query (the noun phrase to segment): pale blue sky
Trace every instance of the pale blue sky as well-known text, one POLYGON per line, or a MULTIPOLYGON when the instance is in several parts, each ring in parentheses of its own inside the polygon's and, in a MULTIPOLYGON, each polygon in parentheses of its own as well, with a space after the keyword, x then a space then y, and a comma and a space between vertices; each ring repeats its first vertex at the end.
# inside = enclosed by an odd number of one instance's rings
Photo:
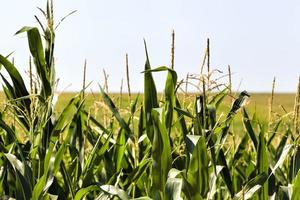
MULTIPOLYGON (((143 77, 140 73, 143 69, 145 59, 143 45, 143 37, 147 41, 152 67, 170 64, 170 36, 173 28, 176 33, 176 43, 175 66, 180 79, 185 77, 186 73, 199 73, 201 61, 205 47, 207 37, 211 38, 211 67, 226 71, 228 63, 232 68, 235 89, 241 81, 240 89, 252 91, 270 91, 273 77, 277 77, 277 91, 284 91, 291 92, 295 91, 300 70, 300 1, 258 0, 247 1, 237 0, 210 1, 190 0, 131 0, 121 1, 111 0, 107 1, 99 0, 54 0, 57 20, 73 10, 79 10, 64 22, 56 33, 56 57, 57 77, 60 78, 59 89, 77 90, 81 89, 83 64, 85 57, 88 61, 87 81, 94 81, 91 87, 94 91, 98 90, 97 83, 103 83, 102 68, 106 70, 109 75, 109 89, 115 91, 119 91, 121 79, 125 77, 124 63, 126 51, 129 55, 129 60, 132 90, 137 91, 143 91, 143 77)), ((27 67, 29 52, 25 35, 17 36, 12 35, 24 25, 37 25, 33 15, 38 13, 37 6, 44 8, 46 1, 36 0, 27 1, 15 0, 3 1, 0 8, 0 20, 1 24, 0 39, 0 53, 5 55, 14 50, 15 63, 23 72, 27 67)), ((163 90, 164 81, 163 77, 157 76, 158 89, 163 90)))

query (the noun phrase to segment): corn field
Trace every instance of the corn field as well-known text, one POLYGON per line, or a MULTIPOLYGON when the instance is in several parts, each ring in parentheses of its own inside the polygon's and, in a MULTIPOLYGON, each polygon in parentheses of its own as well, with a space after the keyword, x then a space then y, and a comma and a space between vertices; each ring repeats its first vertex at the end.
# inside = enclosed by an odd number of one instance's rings
MULTIPOLYGON (((55 30, 52 1, 48 1, 45 11, 41 10, 47 22, 44 26, 41 22, 39 27, 24 27, 15 34, 27 34, 29 48, 31 56, 30 85, 26 84, 17 68, 8 56, 0 55, 0 66, 7 76, 1 73, 3 88, 7 101, 5 109, 0 115, 0 199, 73 199, 77 200, 84 199, 137 199, 141 200, 160 199, 189 199, 194 200, 209 199, 257 199, 261 200, 274 199, 300 199, 300 161, 299 128, 300 84, 295 100, 295 109, 286 116, 278 117, 270 115, 268 123, 261 123, 258 116, 249 114, 245 101, 252 96, 244 90, 234 98, 229 112, 220 116, 219 108, 224 102, 224 98, 232 94, 230 84, 215 92, 211 89, 209 59, 209 48, 207 48, 206 59, 208 71, 207 75, 201 70, 202 77, 199 82, 201 90, 193 100, 187 103, 178 98, 180 82, 174 69, 174 56, 171 67, 163 66, 152 68, 150 62, 145 41, 145 51, 146 59, 143 73, 144 79, 144 94, 131 99, 126 115, 122 114, 113 100, 103 86, 98 86, 102 99, 109 111, 102 120, 96 119, 85 103, 85 82, 82 91, 72 98, 68 104, 57 117, 54 113, 54 98, 56 85, 54 55, 55 43, 55 30), (153 75, 162 72, 167 72, 163 98, 159 99, 153 75), (237 133, 232 131, 231 125, 238 112, 242 113, 244 131, 237 133)), ((99 107, 97 112, 105 112, 103 108, 99 107)))

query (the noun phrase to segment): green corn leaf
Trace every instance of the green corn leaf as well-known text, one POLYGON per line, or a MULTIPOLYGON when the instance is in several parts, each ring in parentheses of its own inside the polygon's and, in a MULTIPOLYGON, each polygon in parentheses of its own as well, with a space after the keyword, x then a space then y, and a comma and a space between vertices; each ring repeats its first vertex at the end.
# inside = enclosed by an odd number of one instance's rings
MULTIPOLYGON (((6 56, 4 57, 7 59, 15 52, 12 52, 10 53, 6 56)), ((0 71, 2 68, 2 64, 0 62, 0 71)))
MULTIPOLYGON (((3 79, 5 83, 6 87, 5 93, 7 94, 8 95, 6 96, 11 98, 8 100, 16 99, 22 97, 28 96, 29 94, 26 88, 24 81, 22 77, 14 65, 4 57, 0 54, 0 64, 2 64, 8 73, 11 79, 13 86, 13 88, 6 79, 3 79)), ((17 105, 18 109, 25 111, 30 114, 30 106, 31 102, 29 98, 26 98, 19 102, 22 103, 17 105)), ((24 123, 25 127, 28 128, 28 124, 24 123)))
MULTIPOLYGON (((60 171, 62 175, 64 183, 66 188, 68 188, 68 193, 71 193, 72 198, 76 197, 75 196, 75 191, 72 183, 71 178, 66 168, 64 161, 63 160, 60 164, 60 171)), ((67 196, 70 194, 66 194, 67 196)))
POLYGON ((83 169, 82 176, 84 179, 89 170, 91 170, 93 168, 93 164, 95 159, 97 156, 101 156, 108 150, 109 146, 109 141, 112 136, 112 132, 105 140, 104 144, 100 147, 101 143, 101 140, 102 136, 99 136, 96 143, 93 148, 86 161, 85 164, 84 168, 83 169))
POLYGON ((187 135, 186 140, 186 148, 188 153, 191 154, 193 153, 195 146, 196 148, 197 143, 199 140, 200 136, 198 135, 187 135))
POLYGON ((106 104, 110 109, 113 114, 117 120, 119 124, 124 130, 127 136, 128 137, 132 137, 132 134, 130 129, 128 125, 125 121, 121 116, 117 108, 109 96, 106 94, 101 86, 98 87, 100 87, 101 95, 103 99, 106 104))
POLYGON ((280 199, 292 199, 292 186, 294 185, 290 184, 287 186, 280 186, 279 188, 277 197, 280 199))
POLYGON ((248 145, 249 138, 250 137, 246 134, 243 138, 239 145, 238 146, 238 147, 233 157, 232 161, 232 165, 233 165, 237 162, 239 161, 239 160, 242 156, 245 150, 247 145, 248 145))
POLYGON ((98 185, 92 185, 84 188, 82 188, 76 192, 76 194, 74 200, 80 200, 84 198, 88 193, 93 192, 101 189, 99 187, 98 185))
POLYGON ((296 176, 300 169, 300 146, 296 146, 292 158, 289 165, 290 165, 289 174, 289 178, 290 182, 292 182, 296 176))
POLYGON ((47 150, 46 157, 45 155, 43 166, 44 164, 44 168, 43 175, 37 181, 33 189, 32 195, 32 199, 36 200, 39 199, 40 199, 44 192, 46 192, 48 188, 47 181, 53 181, 53 172, 55 159, 55 155, 54 151, 57 144, 50 143, 50 145, 48 149, 47 150))
POLYGON ((138 138, 139 138, 143 135, 144 129, 144 116, 143 118, 144 114, 144 110, 142 105, 141 107, 139 116, 138 129, 138 138))
POLYGON ((133 170, 128 177, 128 178, 125 183, 126 184, 131 183, 135 183, 139 181, 141 177, 145 175, 147 176, 147 170, 150 166, 151 164, 151 160, 149 159, 143 159, 138 165, 134 170, 133 168, 133 170))
POLYGON ((166 128, 170 131, 171 125, 172 127, 173 112, 175 105, 175 89, 177 81, 177 73, 173 70, 172 69, 165 66, 161 66, 154 69, 149 69, 144 71, 144 73, 157 72, 166 71, 168 72, 166 81, 165 86, 165 91, 164 89, 165 97, 165 113, 166 117, 165 118, 166 128))
POLYGON ((210 177, 209 185, 210 187, 208 195, 208 199, 213 199, 215 195, 217 192, 217 180, 219 175, 223 168, 223 166, 218 166, 220 165, 216 166, 216 173, 212 173, 210 177))
POLYGON ((124 129, 121 129, 118 135, 115 146, 114 158, 114 162, 116 166, 116 172, 119 172, 121 169, 121 165, 124 158, 124 156, 126 148, 126 138, 124 129))
POLYGON ((17 199, 24 200, 26 200, 30 198, 31 196, 31 188, 29 184, 25 179, 23 175, 21 175, 19 171, 15 171, 16 181, 15 186, 16 194, 15 194, 17 199))
POLYGON ((55 34, 53 29, 49 27, 48 26, 44 32, 45 44, 46 44, 44 52, 45 52, 45 58, 47 69, 49 69, 54 72, 53 58, 54 52, 54 46, 55 34))
POLYGON ((82 112, 83 107, 82 105, 84 104, 76 104, 75 107, 77 108, 77 112, 73 114, 73 118, 67 130, 66 129, 67 134, 65 139, 64 142, 66 142, 69 146, 70 153, 73 159, 77 158, 80 165, 80 169, 82 169, 84 165, 84 156, 85 140, 84 136, 87 130, 86 125, 87 121, 86 117, 82 112))
POLYGON ((84 110, 82 110, 83 114, 87 117, 87 115, 89 119, 91 123, 92 123, 97 126, 100 130, 107 134, 110 134, 110 131, 103 126, 99 121, 92 116, 90 116, 88 112, 84 110))
POLYGON ((137 105, 139 98, 140 94, 137 94, 136 98, 135 99, 131 104, 130 107, 131 115, 133 115, 136 111, 137 105))
POLYGON ((61 145, 60 146, 55 155, 55 159, 53 169, 53 175, 55 175, 59 169, 60 168, 60 164, 62 161, 65 153, 67 149, 67 141, 66 141, 61 145))
POLYGON ((205 116, 205 104, 203 95, 199 95, 201 96, 197 96, 194 104, 195 118, 193 120, 193 130, 195 135, 204 135, 203 130, 205 130, 205 126, 206 124, 205 119, 207 119, 203 116, 205 116))
POLYGON ((161 109, 153 109, 151 115, 151 116, 153 120, 154 130, 154 134, 152 146, 152 174, 153 180, 152 187, 153 193, 157 194, 165 192, 164 191, 168 173, 171 168, 171 147, 170 145, 169 138, 165 125, 163 110, 161 109))
POLYGON ((0 74, 5 85, 4 87, 3 85, 4 91, 8 100, 13 101, 14 99, 18 99, 17 98, 15 94, 14 88, 13 87, 5 77, 1 74, 0 74))
POLYGON ((234 190, 234 186, 232 180, 232 178, 229 167, 228 167, 224 153, 222 149, 221 149, 217 158, 216 168, 219 165, 223 167, 221 171, 222 179, 223 177, 224 182, 226 185, 231 195, 231 197, 233 197, 235 192, 234 190))
MULTIPOLYGON (((188 133, 187 125, 185 120, 184 117, 185 113, 184 115, 185 110, 183 113, 180 111, 184 111, 181 109, 181 107, 180 103, 177 97, 175 97, 176 99, 176 107, 173 108, 177 111, 177 116, 178 114, 180 128, 183 135, 183 140, 187 139, 186 138, 186 136, 188 133)), ((190 114, 189 111, 188 114, 190 114)))
POLYGON ((243 122, 248 134, 249 134, 250 137, 254 145, 255 149, 257 149, 258 144, 257 137, 252 127, 250 119, 246 110, 246 109, 243 108, 243 122))
POLYGON ((81 102, 80 95, 78 95, 76 96, 70 100, 68 104, 61 113, 59 117, 56 121, 53 128, 52 135, 57 135, 61 133, 72 121, 74 117, 75 114, 77 113, 80 106, 76 106, 79 105, 77 104, 82 105, 83 102, 81 102))
POLYGON ((181 194, 182 186, 182 179, 180 178, 168 178, 167 181, 165 188, 166 198, 168 200, 182 200, 181 194))
POLYGON ((27 32, 27 33, 29 48, 35 64, 37 73, 39 76, 41 80, 42 84, 42 94, 45 99, 49 99, 48 98, 52 93, 52 82, 50 78, 51 74, 51 70, 47 69, 44 52, 43 46, 40 34, 38 28, 34 27, 24 27, 15 34, 17 34, 24 33, 22 32, 27 32))
POLYGON ((257 193, 262 186, 263 185, 264 185, 268 178, 268 174, 264 173, 261 173, 246 183, 244 187, 241 191, 237 193, 233 199, 236 200, 245 200, 250 199, 253 195, 257 193))
POLYGON ((283 149, 281 154, 280 155, 280 156, 275 165, 272 169, 272 173, 274 174, 277 168, 280 167, 288 156, 291 149, 292 149, 293 145, 289 144, 286 144, 283 149))
POLYGON ((298 200, 300 196, 300 172, 298 172, 293 182, 292 191, 292 198, 290 199, 294 200, 298 200))
POLYGON ((213 134, 211 133, 208 134, 210 138, 209 137, 208 144, 210 149, 211 155, 211 159, 214 169, 215 173, 217 173, 217 168, 218 166, 222 166, 223 167, 220 173, 231 195, 231 198, 234 194, 234 186, 232 182, 232 178, 223 150, 220 145, 222 133, 224 133, 224 131, 228 131, 228 126, 226 123, 222 125, 221 125, 216 128, 215 129, 213 134), (215 133, 218 133, 216 132, 221 132, 221 134, 219 134, 219 140, 217 140, 215 133), (220 146, 216 148, 218 149, 216 150, 215 151, 215 146, 220 146), (227 130, 224 130, 224 128, 227 129, 227 130))
POLYGON ((188 118, 194 119, 195 118, 192 113, 191 113, 188 111, 186 111, 178 107, 173 108, 177 111, 180 116, 184 115, 185 116, 190 117, 188 118))
MULTIPOLYGON (((24 156, 22 152, 21 154, 23 161, 22 163, 15 155, 14 155, 10 153, 6 153, 5 156, 8 160, 13 168, 14 174, 16 178, 16 183, 17 197, 21 199, 27 199, 31 197, 32 193, 32 187, 31 183, 32 179, 32 175, 31 177, 32 172, 29 167, 24 160, 24 156)), ((18 146, 19 151, 22 151, 19 145, 18 146)))
POLYGON ((14 130, 11 129, 10 126, 7 125, 2 118, 2 116, 1 114, 0 121, 0 127, 3 129, 7 132, 9 141, 13 142, 17 141, 17 138, 15 134, 14 130))
POLYGON ((282 136, 281 140, 278 146, 277 146, 275 155, 276 159, 280 159, 279 158, 282 153, 287 142, 289 137, 290 131, 287 131, 285 132, 286 134, 282 136))
POLYGON ((166 127, 169 131, 170 134, 173 118, 173 112, 175 105, 175 89, 177 81, 177 76, 176 72, 170 69, 168 69, 168 73, 166 82, 165 87, 165 111, 166 117, 165 121, 166 127))
MULTIPOLYGON (((257 169, 259 174, 266 173, 267 175, 269 168, 268 157, 266 143, 265 145, 264 130, 261 130, 260 134, 259 135, 259 140, 257 152, 257 169)), ((262 187, 259 193, 260 199, 262 200, 266 200, 269 198, 268 195, 268 183, 265 183, 262 187)))
POLYGON ((4 154, 11 164, 15 170, 19 171, 19 173, 23 176, 25 176, 25 167, 23 163, 14 155, 10 153, 5 153, 7 154, 4 154))
POLYGON ((269 138, 268 143, 267 141, 267 146, 269 146, 275 137, 277 132, 278 132, 278 130, 282 122, 282 120, 279 120, 276 124, 273 130, 272 129, 272 133, 270 137, 269 138))
MULTIPOLYGON (((153 79, 151 71, 146 73, 144 73, 144 109, 146 129, 147 135, 150 141, 152 142, 153 140, 153 132, 154 130, 151 117, 151 110, 158 107, 157 93, 155 83, 153 79)), ((146 56, 146 61, 144 70, 146 71, 151 69, 149 58, 147 50, 146 42, 144 41, 146 56)))
POLYGON ((33 189, 33 194, 32 198, 33 200, 37 200, 41 198, 43 191, 47 181, 47 177, 46 174, 44 175, 38 180, 33 189))
POLYGON ((28 96, 29 94, 27 90, 24 82, 21 75, 20 74, 14 65, 8 60, 4 57, 5 56, 0 55, 0 62, 4 67, 8 73, 13 83, 14 87, 17 97, 28 96))
POLYGON ((128 200, 130 199, 126 192, 123 190, 116 187, 112 185, 104 185, 100 186, 101 190, 105 191, 104 192, 109 194, 113 196, 117 196, 119 199, 124 200, 128 200))
POLYGON ((207 104, 207 113, 208 117, 207 118, 207 123, 209 124, 211 129, 213 129, 215 127, 216 123, 216 110, 215 106, 207 104))
POLYGON ((195 146, 192 151, 192 155, 189 166, 187 172, 187 179, 188 183, 192 186, 193 190, 193 194, 194 193, 202 194, 200 195, 205 198, 209 190, 209 178, 208 173, 209 175, 208 163, 207 146, 206 148, 205 138, 202 136, 198 136, 198 141, 197 141, 195 146))
POLYGON ((229 89, 225 88, 223 90, 214 95, 212 99, 209 102, 209 104, 214 105, 216 109, 216 111, 219 107, 219 106, 227 95, 228 90, 229 89))

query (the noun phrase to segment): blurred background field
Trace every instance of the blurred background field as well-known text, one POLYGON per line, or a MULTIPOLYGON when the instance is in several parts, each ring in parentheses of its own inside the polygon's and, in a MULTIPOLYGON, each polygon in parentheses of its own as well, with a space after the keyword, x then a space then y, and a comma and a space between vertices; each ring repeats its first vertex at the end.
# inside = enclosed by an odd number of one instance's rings
MULTIPOLYGON (((247 102, 246 108, 250 115, 256 114, 258 120, 263 123, 267 123, 269 115, 269 101, 271 97, 271 93, 250 93, 250 97, 247 102)), ((273 116, 285 116, 289 117, 293 109, 294 105, 295 98, 295 94, 291 93, 277 93, 274 95, 273 110, 273 116)), ((91 114, 101 121, 104 113, 110 113, 109 111, 103 110, 103 104, 102 99, 99 93, 86 93, 86 105, 90 110, 91 114)), ((122 94, 111 93, 110 95, 121 112, 125 115, 127 110, 129 110, 129 98, 126 93, 122 94)), ((76 95, 76 93, 68 92, 59 94, 55 109, 57 116, 61 111, 66 106, 70 99, 76 95)), ((228 113, 231 107, 232 99, 233 98, 227 97, 224 103, 221 105, 219 113, 216 114, 219 116, 223 116, 228 113)), ((181 94, 180 98, 182 103, 189 107, 193 106, 194 97, 198 94, 194 93, 191 93, 187 95, 181 94)), ((242 117, 238 115, 235 119, 233 123, 234 132, 239 131, 243 128, 242 117)), ((144 96, 140 94, 139 100, 141 104, 144 96)), ((138 95, 133 93, 132 100, 138 95)), ((3 102, 3 95, 1 92, 1 99, 3 102)))
MULTIPOLYGON (((268 109, 269 99, 272 95, 268 93, 250 93, 251 96, 247 104, 247 109, 251 112, 256 111, 258 115, 264 118, 268 116, 268 109)), ((274 98, 274 104, 273 106, 274 112, 283 114, 285 112, 284 109, 288 112, 292 110, 294 105, 295 94, 291 93, 275 93, 274 98)), ((56 111, 60 112, 64 108, 71 98, 75 96, 77 93, 70 92, 67 92, 59 94, 58 99, 56 106, 56 111)), ((86 100, 87 106, 89 106, 96 103, 96 104, 102 101, 100 94, 96 93, 86 93, 86 100)), ((123 108, 129 104, 129 97, 125 92, 122 96, 122 104, 123 108)), ((112 93, 110 95, 115 101, 115 103, 119 103, 121 96, 120 94, 112 93)), ((226 100, 226 105, 222 105, 223 109, 227 111, 231 105, 229 96, 226 100)), ((191 103, 191 99, 193 99, 198 94, 194 93, 190 93, 187 97, 187 103, 191 103)), ((1 101, 3 101, 4 95, 5 94, 1 93, 0 94, 1 101)), ((180 98, 183 100, 185 95, 183 93, 180 98)), ((140 102, 142 99, 142 94, 140 94, 140 102)), ((133 100, 137 94, 133 94, 133 100)))
MULTIPOLYGON (((247 102, 245 107, 252 118, 255 113, 256 118, 252 120, 257 120, 263 124, 267 125, 269 120, 269 102, 271 97, 271 93, 250 93, 250 97, 247 102)), ((275 122, 277 117, 278 119, 283 116, 292 119, 292 113, 294 106, 295 94, 291 93, 274 93, 273 110, 273 117, 272 121, 275 122)), ((105 120, 111 117, 111 113, 104 103, 100 93, 87 93, 85 97, 86 101, 85 107, 88 108, 91 115, 92 116, 99 121, 105 124, 105 120)), ((125 117, 129 115, 130 103, 128 94, 124 93, 122 95, 117 93, 110 93, 110 96, 113 100, 115 104, 118 108, 121 114, 125 117)), ((58 95, 57 101, 55 105, 55 115, 58 116, 63 110, 67 105, 71 98, 78 94, 74 92, 63 92, 58 95)), ((230 110, 232 103, 233 98, 227 96, 224 101, 225 102, 220 105, 220 109, 218 111, 217 116, 220 120, 224 120, 225 116, 230 110)), ((194 100, 197 93, 189 93, 188 95, 180 94, 180 100, 184 107, 188 108, 191 112, 193 110, 194 100)), ((236 118, 235 118, 231 127, 231 132, 238 134, 244 134, 244 130, 241 113, 238 113, 236 118)), ((0 99, 2 111, 7 103, 3 92, 0 92, 0 99)), ((139 94, 138 105, 141 105, 143 100, 143 94, 139 94)), ((132 99, 136 98, 138 94, 132 94, 132 99)), ((163 99, 161 94, 159 94, 159 99, 163 99)))

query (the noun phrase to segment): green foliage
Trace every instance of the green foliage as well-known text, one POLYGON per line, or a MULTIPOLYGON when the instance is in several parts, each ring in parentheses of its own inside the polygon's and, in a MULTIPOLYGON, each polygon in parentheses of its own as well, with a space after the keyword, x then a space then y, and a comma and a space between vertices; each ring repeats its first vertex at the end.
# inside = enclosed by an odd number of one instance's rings
POLYGON ((224 114, 221 109, 228 94, 228 87, 216 92, 205 91, 205 84, 202 92, 197 93, 193 103, 186 105, 179 96, 176 71, 166 66, 151 68, 145 41, 146 61, 143 74, 144 78, 144 90, 143 101, 139 101, 139 95, 124 108, 117 108, 115 100, 99 86, 103 104, 97 106, 103 119, 99 119, 91 113, 92 109, 88 107, 82 91, 70 100, 59 115, 54 114, 53 100, 55 89, 54 44, 55 35, 53 25, 53 8, 52 1, 48 1, 46 11, 41 10, 48 24, 44 27, 40 22, 41 27, 24 27, 16 34, 27 33, 29 49, 38 79, 35 88, 28 89, 16 66, 7 57, 0 55, 0 64, 8 74, 9 78, 0 73, 3 81, 3 89, 7 99, 9 112, 13 116, 14 122, 10 122, 10 116, 3 111, 0 116, 0 197, 20 199, 171 199, 298 199, 300 184, 300 154, 299 137, 293 133, 293 123, 287 118, 281 117, 269 123, 269 130, 264 130, 267 124, 259 121, 256 115, 251 116, 244 106, 244 102, 250 95, 244 91, 235 99, 230 109, 224 114), (163 71, 167 72, 163 96, 159 102, 153 75, 163 71), (236 133, 231 127, 235 119, 243 120, 244 130, 236 133), (241 115, 237 114, 242 110, 241 115))

